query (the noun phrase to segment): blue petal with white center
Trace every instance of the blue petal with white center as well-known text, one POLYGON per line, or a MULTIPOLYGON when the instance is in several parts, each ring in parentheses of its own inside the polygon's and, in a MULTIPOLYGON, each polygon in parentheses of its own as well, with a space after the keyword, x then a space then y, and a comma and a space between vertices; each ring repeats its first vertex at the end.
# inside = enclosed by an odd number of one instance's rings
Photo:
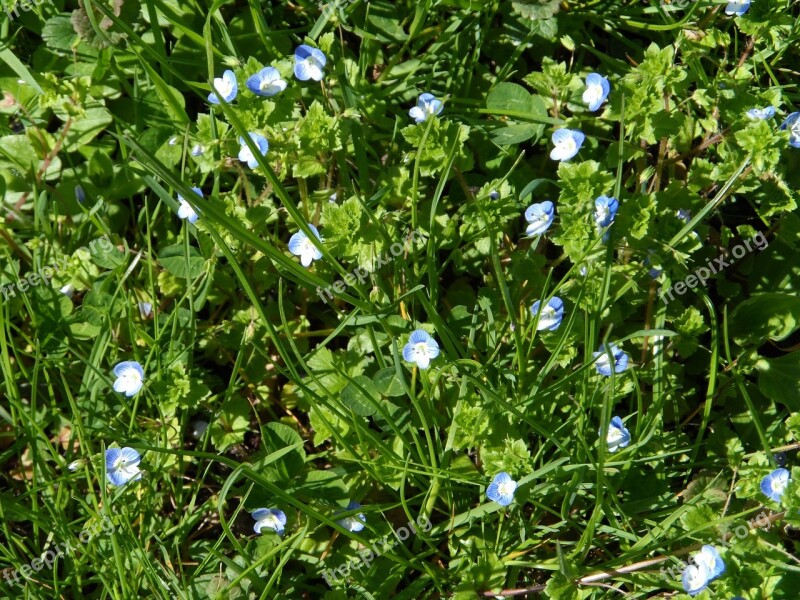
MULTIPOLYGON (((343 518, 337 521, 338 524, 349 531, 354 532, 360 532, 365 528, 366 518, 364 514, 359 512, 355 515, 343 518)), ((354 501, 350 501, 346 510, 349 511, 357 510, 361 508, 360 504, 354 501)))
MULTIPOLYGON (((240 150, 237 158, 242 162, 246 162, 249 168, 254 169, 258 167, 258 162, 249 147, 245 142, 244 138, 240 136, 238 140, 240 144, 240 150)), ((248 134, 257 147, 262 156, 266 156, 269 146, 267 139, 261 134, 253 132, 249 132, 248 134)))
POLYGON ((526 234, 530 236, 540 235, 546 232, 551 225, 554 219, 554 205, 551 201, 547 200, 540 203, 533 204, 527 208, 524 215, 528 223, 526 230, 526 234))
POLYGON ((745 114, 752 120, 766 120, 772 118, 775 114, 776 110, 774 106, 769 106, 763 109, 758 107, 749 109, 745 114))
POLYGON ((716 548, 710 545, 704 545, 699 552, 693 555, 693 560, 696 565, 702 565, 706 570, 709 582, 721 576, 726 570, 725 564, 716 548))
POLYGON ((539 312, 541 301, 536 300, 530 308, 530 312, 534 318, 539 314, 539 319, 536 327, 537 331, 545 330, 554 331, 558 329, 562 321, 564 312, 564 303, 560 298, 553 296, 547 303, 541 311, 541 315, 539 312))
POLYGON ((495 476, 485 492, 488 499, 494 501, 503 506, 508 506, 513 501, 515 491, 517 487, 517 482, 513 480, 509 474, 505 472, 501 472, 495 476))
POLYGON ((423 370, 429 367, 431 360, 435 359, 440 353, 439 345, 433 337, 424 330, 418 328, 410 335, 409 340, 403 349, 403 358, 408 362, 415 363, 419 368, 423 370))
POLYGON ((728 3, 725 9, 726 15, 733 16, 741 16, 745 14, 750 8, 751 0, 735 0, 728 3))
POLYGON ((260 534, 264 528, 270 529, 281 536, 284 532, 287 518, 284 512, 278 509, 270 508, 258 508, 251 515, 255 521, 254 528, 255 533, 260 534))
POLYGON ((585 139, 585 135, 580 130, 560 129, 555 131, 552 135, 551 141, 553 142, 554 146, 550 153, 550 158, 554 160, 563 161, 569 160, 577 154, 585 139))
POLYGON ((601 344, 599 351, 593 353, 593 357, 597 359, 595 365, 599 374, 606 376, 610 376, 613 368, 614 373, 620 373, 627 369, 629 359, 628 355, 616 345, 612 343, 608 347, 611 352, 613 361, 609 359, 605 344, 601 344))
MULTIPOLYGON (((182 219, 186 219, 193 224, 198 220, 199 216, 189 203, 178 193, 177 199, 178 198, 180 205, 178 209, 177 216, 182 219)), ((203 194, 201 189, 196 187, 191 187, 192 191, 201 198, 203 198, 203 194)))
POLYGON ((784 468, 778 468, 763 478, 760 484, 761 491, 770 499, 776 502, 781 502, 782 497, 790 481, 790 472, 784 468))
POLYGON ((443 103, 432 95, 434 94, 424 93, 419 96, 417 105, 409 110, 409 116, 414 119, 416 123, 421 123, 425 121, 430 117, 440 114, 443 109, 443 103))
POLYGON ((220 104, 220 95, 228 104, 235 99, 238 92, 238 83, 232 70, 226 70, 221 78, 215 78, 213 83, 215 92, 208 94, 208 101, 213 104, 220 104))
POLYGON ((105 454, 106 474, 110 483, 116 486, 120 486, 130 481, 135 481, 141 479, 141 472, 138 467, 141 457, 137 451, 129 447, 123 448, 108 448, 105 454))
POLYGON ((790 135, 789 145, 795 148, 800 148, 800 112, 794 112, 787 116, 787 117, 780 127, 780 130, 788 130, 790 135))
POLYGON ((602 195, 595 200, 595 214, 594 216, 597 227, 600 229, 607 227, 613 223, 619 207, 619 201, 615 198, 602 195))
POLYGON ((299 46, 295 51, 294 58, 295 61, 294 70, 295 77, 299 80, 306 81, 310 79, 316 81, 321 81, 324 76, 324 70, 327 60, 323 52, 310 46, 304 44, 299 46))
POLYGON ((684 590, 690 595, 693 596, 699 593, 707 587, 709 581, 707 569, 703 566, 689 564, 684 570, 682 574, 682 582, 684 590))
MULTIPOLYGON (((311 262, 322 257, 322 253, 303 231, 299 231, 292 235, 289 241, 288 247, 290 252, 294 255, 300 257, 301 263, 304 267, 310 266, 311 262)), ((320 236, 316 227, 311 224, 307 224, 318 241, 317 243, 324 241, 320 236)))
POLYGON ((606 99, 610 92, 610 84, 607 78, 597 73, 590 73, 586 79, 586 88, 581 99, 588 105, 588 110, 593 112, 599 109, 602 104, 606 99))
MULTIPOLYGON (((609 452, 613 453, 620 449, 628 446, 631 440, 631 436, 629 431, 624 425, 621 418, 616 416, 611 419, 606 438, 606 442, 609 452)), ((602 435, 602 427, 598 431, 598 435, 602 435)))
POLYGON ((142 367, 137 361, 125 361, 118 364, 114 367, 113 372, 116 377, 113 388, 116 392, 123 393, 130 398, 140 391, 143 386, 144 376, 144 372, 142 367))
POLYGON ((285 90, 287 86, 287 82, 281 78, 280 72, 275 67, 265 67, 255 74, 249 77, 246 81, 246 87, 255 94, 264 97, 271 97, 276 95, 285 90))

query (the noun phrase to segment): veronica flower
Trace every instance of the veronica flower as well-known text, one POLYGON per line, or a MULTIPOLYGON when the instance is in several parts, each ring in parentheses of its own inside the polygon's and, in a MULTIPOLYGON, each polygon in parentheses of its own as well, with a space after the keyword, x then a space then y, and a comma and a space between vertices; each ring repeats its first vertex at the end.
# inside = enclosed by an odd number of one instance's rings
POLYGON ((105 455, 106 471, 109 482, 116 486, 120 486, 130 481, 135 481, 141 479, 141 472, 138 466, 141 460, 139 453, 132 448, 126 447, 121 449, 117 448, 107 448, 105 455))
POLYGON ((113 388, 116 392, 123 393, 128 397, 134 396, 143 387, 144 373, 142 366, 137 361, 125 361, 116 365, 112 371, 117 378, 113 384, 113 388))
POLYGON ((69 298, 73 298, 75 291, 75 287, 70 284, 68 284, 60 288, 60 292, 69 298))
MULTIPOLYGON (((606 441, 609 452, 613 453, 617 451, 618 449, 627 447, 632 439, 629 431, 624 425, 620 417, 616 416, 611 419, 607 433, 606 441)), ((598 432, 599 436, 602 432, 602 428, 598 432)))
POLYGON ((689 595, 693 596, 699 593, 706 588, 709 582, 708 572, 705 566, 701 565, 697 565, 689 564, 684 570, 682 576, 682 582, 684 589, 689 595))
MULTIPOLYGON (((337 521, 339 525, 351 532, 359 532, 364 529, 366 520, 365 515, 360 512, 353 516, 346 517, 337 521)), ((362 507, 360 504, 350 500, 346 510, 349 511, 356 510, 362 507)))
POLYGON ((207 421, 198 419, 191 424, 191 434, 194 439, 198 439, 202 438, 208 428, 209 424, 207 421))
POLYGON ((590 73, 586 79, 586 88, 582 97, 583 101, 588 104, 588 109, 593 112, 598 110, 609 94, 610 90, 610 85, 608 79, 597 73, 590 73))
POLYGON ((790 472, 784 468, 778 468, 763 478, 760 484, 761 491, 769 498, 776 502, 780 502, 790 480, 790 472))
POLYGON ((297 79, 304 81, 311 79, 315 81, 321 81, 324 75, 323 70, 327 61, 325 55, 320 50, 304 44, 299 46, 295 51, 294 57, 295 61, 294 69, 294 73, 297 79))
POLYGON ((615 218, 619 205, 619 201, 615 198, 602 195, 595 200, 595 213, 594 217, 598 230, 605 228, 612 224, 615 218))
POLYGON ((554 296, 548 302, 541 311, 541 315, 539 312, 541 301, 536 300, 530 308, 530 312, 534 318, 539 314, 539 318, 537 326, 537 332, 546 329, 552 331, 556 331, 562 322, 564 311, 564 302, 559 298, 554 296))
POLYGON ((790 133, 789 145, 795 148, 800 148, 800 112, 792 112, 785 120, 780 127, 780 130, 784 130, 788 129, 790 133))
POLYGON ((430 115, 438 115, 443 110, 443 103, 439 100, 429 93, 424 93, 419 96, 417 105, 409 110, 409 116, 413 118, 417 124, 426 121, 430 115))
POLYGON ((551 201, 547 200, 541 203, 537 203, 532 205, 526 209, 524 216, 529 223, 526 229, 526 234, 530 236, 540 235, 547 231, 554 219, 554 206, 551 201))
POLYGON ((286 89, 288 83, 281 78, 280 72, 275 67, 266 67, 250 77, 246 81, 246 86, 250 91, 259 96, 270 97, 276 95, 286 89))
POLYGON ((704 566, 708 574, 708 580, 709 582, 717 578, 725 572, 725 564, 716 548, 710 545, 704 545, 699 552, 693 555, 693 559, 695 564, 704 566))
MULTIPOLYGON (((238 139, 241 147, 238 155, 238 159, 243 162, 246 162, 249 168, 254 169, 258 167, 258 163, 254 155, 247 144, 245 142, 244 138, 240 136, 238 139)), ((262 156, 266 156, 269 146, 267 139, 261 134, 253 132, 248 132, 251 139, 257 146, 262 156)))
POLYGON ((495 190, 491 190, 489 194, 489 198, 494 201, 499 200, 500 196, 499 192, 495 190))
POLYGON ((496 475, 486 490, 486 494, 489 499, 503 506, 508 506, 513 500, 515 491, 517 487, 517 482, 512 479, 509 474, 504 471, 496 475))
POLYGON ((409 340, 403 349, 403 356, 404 360, 414 363, 423 370, 428 368, 431 360, 435 359, 439 355, 440 351, 439 346, 435 339, 423 329, 417 329, 410 335, 409 340))
MULTIPOLYGON (((299 231, 291 236, 288 246, 290 252, 294 255, 301 257, 301 263, 304 267, 308 267, 312 261, 322 257, 322 253, 314 244, 303 231, 299 231)), ((324 241, 320 236, 316 227, 309 223, 308 226, 314 235, 320 242, 324 241)))
POLYGON ((551 139, 554 145, 554 147, 550 154, 550 158, 554 160, 564 161, 569 160, 575 156, 581 147, 585 139, 585 135, 580 130, 560 129, 554 132, 551 139))
POLYGON ((202 146, 200 144, 196 144, 192 149, 190 152, 192 156, 200 156, 204 154, 204 150, 202 146))
MULTIPOLYGON (((180 205, 178 209, 177 216, 182 219, 186 219, 193 224, 198 220, 198 215, 189 203, 185 201, 183 197, 179 194, 177 195, 180 205)), ((202 189, 195 187, 191 187, 192 191, 201 198, 203 197, 202 189)))
POLYGON ((86 201, 86 195, 84 190, 80 184, 77 184, 74 189, 75 197, 77 201, 82 204, 86 201))
POLYGON ((85 465, 86 461, 83 459, 77 459, 69 464, 67 468, 71 471, 73 472, 81 468, 85 465))
POLYGON ((677 217, 681 220, 687 223, 691 220, 691 211, 688 209, 679 209, 676 213, 677 217))
POLYGON ((278 509, 258 508, 251 515, 255 521, 254 528, 255 533, 260 534, 263 528, 273 529, 279 535, 283 534, 287 522, 287 518, 284 512, 278 509))
POLYGON ((138 305, 139 312, 142 319, 146 319, 153 315, 153 307, 152 303, 146 302, 139 302, 138 305))
POLYGON ((776 111, 775 106, 769 106, 765 108, 753 108, 749 109, 746 113, 749 118, 753 120, 764 120, 769 119, 773 117, 776 111))
POLYGON ((228 103, 232 102, 236 97, 238 92, 238 83, 232 70, 226 70, 223 74, 222 78, 215 78, 213 82, 215 91, 208 95, 208 101, 214 104, 220 104, 218 94, 228 103))
POLYGON ((724 12, 728 15, 742 16, 744 14, 748 11, 752 0, 735 0, 728 3, 724 12))
POLYGON ((609 361, 609 358, 607 353, 605 344, 601 344, 599 351, 593 353, 593 357, 597 358, 595 365, 599 374, 610 377, 612 368, 615 373, 623 372, 627 367, 629 359, 628 355, 616 345, 611 342, 609 348, 613 357, 613 363, 609 361))

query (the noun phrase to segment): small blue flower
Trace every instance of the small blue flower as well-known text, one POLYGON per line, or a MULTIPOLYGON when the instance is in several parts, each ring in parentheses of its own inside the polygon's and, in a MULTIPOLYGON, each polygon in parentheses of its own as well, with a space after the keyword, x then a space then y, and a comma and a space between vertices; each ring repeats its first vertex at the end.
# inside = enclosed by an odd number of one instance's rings
POLYGON ((691 220, 691 211, 687 209, 679 209, 676 213, 677 217, 681 220, 687 223, 691 220))
POLYGON ((595 200, 595 214, 594 216, 598 231, 609 226, 613 223, 619 207, 619 201, 615 198, 602 195, 595 200))
MULTIPOLYGON (((199 216, 188 202, 178 193, 177 199, 178 198, 180 205, 177 212, 177 216, 182 219, 186 219, 193 224, 197 221, 199 216)), ((201 189, 196 187, 191 187, 192 191, 201 198, 203 198, 203 194, 201 189)))
POLYGON ((585 139, 585 135, 580 130, 560 129, 554 132, 551 139, 554 145, 554 147, 550 154, 550 159, 561 161, 566 161, 571 159, 577 154, 585 139))
POLYGON ((246 81, 246 87, 252 92, 257 95, 265 97, 273 97, 287 88, 287 82, 281 78, 280 72, 275 67, 265 67, 255 74, 249 77, 246 81))
POLYGON ((139 312, 142 319, 147 319, 153 315, 153 307, 152 303, 148 302, 139 302, 138 305, 139 312))
MULTIPOLYGON (((292 254, 301 258, 301 263, 304 267, 308 267, 312 261, 322 258, 322 253, 303 231, 299 231, 291 236, 288 246, 289 250, 292 254)), ((319 242, 325 241, 320 236, 316 227, 309 223, 308 226, 319 242)))
POLYGON ((800 148, 800 112, 794 112, 787 116, 787 117, 780 127, 780 130, 784 130, 788 129, 790 133, 789 145, 795 148, 800 148))
POLYGON ((137 361, 125 361, 116 365, 113 370, 116 379, 113 385, 113 389, 119 393, 124 393, 127 397, 131 397, 140 391, 143 386, 144 374, 142 366, 137 361))
MULTIPOLYGON (((238 139, 241 147, 238 155, 238 159, 243 162, 246 162, 249 168, 254 169, 258 167, 258 162, 250 149, 245 142, 244 138, 240 136, 238 139)), ((267 139, 261 134, 253 132, 248 132, 251 139, 257 146, 262 156, 266 156, 269 146, 267 139)))
POLYGON ((695 564, 705 567, 707 574, 708 582, 712 581, 724 573, 726 568, 724 562, 716 548, 710 545, 704 545, 699 552, 693 555, 693 560, 695 564))
POLYGON ((726 14, 729 15, 741 16, 746 13, 749 9, 752 0, 733 0, 727 4, 725 11, 726 14))
POLYGON ((424 93, 419 96, 417 105, 409 110, 409 116, 413 118, 417 124, 426 121, 431 116, 440 114, 443 109, 443 103, 439 100, 429 93, 424 93))
MULTIPOLYGON (((537 331, 545 330, 556 331, 562 322, 564 311, 564 303, 560 298, 553 296, 548 302, 541 311, 537 327, 537 331)), ((536 300, 530 308, 531 315, 535 318, 539 311, 541 301, 536 300)))
POLYGON ((439 345, 434 338, 423 329, 417 329, 410 335, 409 340, 403 349, 403 358, 408 362, 416 363, 419 368, 424 370, 429 367, 431 360, 435 359, 440 353, 439 345))
POLYGON ((204 150, 202 146, 199 143, 194 146, 193 147, 190 152, 192 156, 200 156, 204 154, 204 150))
POLYGON ((612 368, 615 373, 620 373, 627 369, 629 359, 628 355, 612 342, 609 346, 614 361, 612 365, 609 359, 605 344, 600 345, 599 351, 593 353, 593 357, 597 359, 595 363, 596 368, 599 374, 610 377, 612 368))
POLYGON ((590 73, 586 79, 586 89, 583 94, 582 98, 584 102, 588 104, 588 109, 593 112, 598 110, 609 94, 610 90, 610 85, 608 79, 597 73, 590 73))
POLYGON ((278 509, 258 508, 251 515, 255 521, 254 528, 255 533, 260 534, 263 528, 273 529, 279 536, 284 533, 287 518, 284 512, 278 509))
POLYGON ((295 61, 294 70, 294 74, 298 80, 305 81, 312 79, 315 81, 322 81, 324 74, 323 70, 326 65, 327 60, 322 51, 304 44, 297 47, 294 56, 295 61))
POLYGON ((546 232, 552 223, 554 218, 554 205, 551 201, 547 200, 543 202, 534 204, 527 208, 524 215, 529 224, 526 228, 526 234, 530 236, 540 235, 546 232))
POLYGON ((75 197, 78 202, 82 204, 86 201, 86 195, 84 190, 80 184, 77 184, 74 189, 75 197))
POLYGON ((208 95, 208 101, 213 104, 220 104, 217 93, 228 103, 232 102, 236 97, 238 92, 238 83, 232 70, 226 70, 223 74, 222 78, 215 78, 213 83, 216 94, 213 92, 208 95))
POLYGON ((778 468, 763 478, 760 484, 761 491, 769 498, 776 502, 780 502, 790 480, 790 472, 784 468, 778 468))
POLYGON ((764 120, 769 119, 773 117, 776 111, 775 106, 769 106, 765 108, 753 108, 749 109, 746 113, 749 118, 753 120, 764 120))
POLYGON ((141 460, 139 453, 135 450, 129 447, 121 448, 107 448, 105 455, 106 472, 109 482, 115 486, 120 486, 130 481, 135 481, 141 479, 141 472, 138 466, 141 460))
POLYGON ((684 589, 689 595, 693 596, 699 593, 706 588, 709 582, 708 573, 706 566, 689 564, 684 570, 682 576, 682 582, 684 589))
MULTIPOLYGON (((620 417, 616 416, 611 419, 607 434, 606 441, 609 452, 613 453, 617 451, 618 449, 627 447, 632 439, 629 431, 624 425, 620 417)), ((597 431, 599 436, 602 432, 602 428, 597 431)))
MULTIPOLYGON (((351 532, 360 532, 365 528, 366 518, 364 514, 359 512, 356 515, 347 517, 337 521, 339 525, 351 532)), ((350 501, 346 510, 349 511, 360 509, 361 505, 355 501, 350 501)))
POLYGON ((491 190, 489 194, 489 198, 494 201, 498 200, 500 198, 500 194, 499 192, 495 190, 491 190))
POLYGON ((486 494, 489 499, 503 506, 508 506, 514 500, 514 493, 517 487, 517 482, 512 479, 509 474, 504 471, 496 475, 486 490, 486 494))

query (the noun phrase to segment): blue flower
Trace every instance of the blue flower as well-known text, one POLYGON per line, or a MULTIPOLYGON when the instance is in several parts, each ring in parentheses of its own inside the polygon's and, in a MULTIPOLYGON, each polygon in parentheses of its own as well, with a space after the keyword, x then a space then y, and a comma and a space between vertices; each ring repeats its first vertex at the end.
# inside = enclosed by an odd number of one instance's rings
POLYGON ((295 61, 294 70, 294 74, 298 80, 305 81, 312 79, 315 81, 322 81, 324 74, 323 70, 327 61, 325 56, 320 50, 304 44, 299 46, 295 51, 294 57, 295 61))
POLYGON ((524 215, 529 224, 526 229, 526 234, 530 236, 540 235, 547 231, 554 219, 554 206, 551 201, 547 200, 541 203, 534 204, 527 208, 524 215))
POLYGON ((486 490, 486 494, 489 499, 503 506, 508 506, 514 500, 514 493, 517 487, 517 482, 512 479, 509 474, 504 471, 496 475, 486 490))
POLYGON ((775 106, 769 106, 765 108, 753 108, 749 109, 746 113, 749 118, 753 120, 764 120, 769 119, 773 117, 776 111, 775 106))
POLYGON ((190 152, 192 156, 200 156, 204 154, 204 150, 202 146, 199 143, 194 146, 190 152))
MULTIPOLYGON (((553 296, 548 302, 541 311, 537 326, 537 332, 546 329, 552 331, 556 331, 562 322, 564 311, 564 303, 560 298, 553 296)), ((531 315, 535 318, 539 311, 541 301, 536 300, 530 308, 531 315)))
MULTIPOLYGON (((289 250, 292 254, 301 258, 301 263, 304 267, 308 267, 312 261, 322 257, 322 252, 314 244, 303 231, 299 231, 291 236, 288 246, 289 250)), ((316 227, 309 223, 308 226, 314 235, 320 242, 324 241, 320 236, 316 227)))
POLYGON ((216 94, 213 92, 208 95, 208 101, 214 104, 221 104, 217 94, 221 95, 224 100, 229 103, 235 99, 238 92, 238 83, 232 70, 226 70, 223 74, 222 78, 215 78, 213 83, 216 94))
POLYGON ((726 568, 724 562, 716 548, 710 545, 704 545, 699 552, 693 555, 693 560, 696 565, 701 565, 705 568, 708 575, 708 582, 712 581, 724 573, 726 568))
POLYGON ((760 484, 761 491, 769 498, 776 502, 780 502, 790 480, 790 472, 784 468, 778 468, 763 478, 760 484))
POLYGON ((153 315, 153 307, 152 303, 148 302, 139 302, 138 305, 139 312, 142 319, 147 319, 153 315))
MULTIPOLYGON (((243 162, 246 162, 249 168, 254 169, 258 167, 258 163, 255 157, 249 147, 245 142, 244 138, 240 136, 238 139, 241 147, 238 155, 238 159, 243 162)), ((251 139, 257 146, 262 156, 266 156, 269 146, 267 139, 261 134, 253 132, 248 132, 251 139)))
POLYGON ((612 224, 615 218, 619 205, 619 201, 615 198, 602 195, 595 200, 595 213, 594 217, 598 230, 605 228, 612 224))
POLYGON ((443 109, 443 103, 439 100, 429 93, 424 93, 419 96, 417 105, 409 110, 409 116, 413 118, 417 124, 426 121, 429 116, 440 114, 443 109))
MULTIPOLYGON (((189 203, 179 194, 177 195, 180 205, 177 214, 178 217, 182 219, 186 219, 193 224, 198 220, 198 215, 189 203)), ((202 189, 195 187, 190 188, 201 198, 203 198, 202 189)))
POLYGON ((800 112, 792 112, 785 120, 780 127, 780 130, 784 130, 788 129, 790 133, 789 145, 795 148, 800 148, 800 112))
POLYGON ((489 198, 494 201, 498 200, 500 198, 500 194, 499 192, 495 190, 491 190, 489 194, 489 198))
POLYGON ((142 367, 137 361, 125 361, 118 364, 114 367, 113 372, 116 377, 113 388, 116 392, 123 393, 130 398, 140 391, 143 386, 144 372, 142 367))
POLYGON ((679 209, 676 213, 677 217, 681 220, 687 223, 691 220, 691 211, 688 209, 679 209))
POLYGON ((705 566, 699 565, 695 565, 689 564, 684 570, 682 576, 682 582, 684 589, 689 595, 693 596, 699 593, 706 588, 709 582, 708 572, 705 566))
POLYGON ((733 0, 727 4, 725 11, 726 15, 732 15, 741 16, 747 12, 750 6, 752 0, 733 0))
POLYGON ((257 95, 267 97, 274 96, 286 89, 288 83, 281 78, 280 72, 275 67, 265 67, 255 74, 249 77, 246 81, 246 87, 252 92, 257 95))
POLYGON ((440 351, 439 346, 435 339, 422 329, 417 329, 410 335, 409 340, 403 349, 403 358, 408 362, 416 363, 419 368, 423 370, 428 368, 431 360, 435 359, 439 355, 440 351))
POLYGON ((580 130, 560 129, 554 132, 551 139, 554 145, 554 147, 550 154, 550 158, 554 160, 564 161, 569 160, 577 154, 585 139, 585 135, 580 130))
POLYGON ((258 508, 251 515, 255 521, 254 528, 255 533, 260 534, 263 528, 273 529, 279 535, 283 534, 287 522, 287 518, 284 512, 278 509, 258 508))
MULTIPOLYGON (((337 521, 339 525, 351 532, 360 532, 365 528, 366 518, 364 514, 359 512, 356 515, 347 517, 337 521)), ((350 501, 346 510, 349 511, 360 509, 361 505, 355 501, 350 501)))
POLYGON ((139 453, 135 450, 129 447, 121 448, 107 448, 105 455, 106 472, 109 482, 115 486, 120 486, 130 481, 135 481, 141 479, 141 472, 138 467, 141 460, 139 453))
MULTIPOLYGON (((616 416, 611 419, 606 438, 606 441, 609 452, 613 453, 617 451, 618 449, 627 447, 632 439, 629 431, 624 425, 620 417, 616 416)), ((602 432, 602 428, 598 432, 599 436, 602 432)))
POLYGON ((609 94, 610 90, 610 85, 608 79, 597 73, 590 73, 586 79, 586 88, 582 97, 583 101, 587 103, 589 111, 597 111, 609 94))
POLYGON ((613 365, 609 360, 605 344, 600 345, 599 351, 593 353, 593 357, 597 359, 595 365, 599 374, 610 377, 612 368, 615 373, 623 372, 627 367, 629 358, 627 354, 612 342, 609 346, 614 361, 613 365))

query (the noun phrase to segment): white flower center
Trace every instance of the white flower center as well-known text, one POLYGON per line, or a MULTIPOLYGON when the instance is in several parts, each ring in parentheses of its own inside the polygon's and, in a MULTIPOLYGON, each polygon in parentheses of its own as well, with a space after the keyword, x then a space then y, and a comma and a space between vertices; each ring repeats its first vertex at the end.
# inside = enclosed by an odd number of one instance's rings
POLYGON ((587 87, 584 95, 584 99, 588 104, 592 104, 598 101, 602 98, 603 92, 603 88, 599 85, 591 85, 587 87))
POLYGON ((498 485, 498 491, 501 496, 507 496, 512 495, 515 490, 515 483, 512 481, 504 481, 498 485))
POLYGON ((223 78, 216 78, 214 83, 217 93, 225 97, 229 96, 232 91, 233 86, 231 81, 227 79, 223 78))
POLYGON ((686 573, 688 573, 687 582, 689 590, 693 590, 703 586, 706 582, 707 574, 703 568, 699 568, 691 564, 687 569, 686 573))
POLYGON ((609 211, 607 206, 602 206, 596 209, 596 221, 602 222, 607 219, 609 215, 609 211))
POLYGON ((317 249, 309 238, 305 238, 302 243, 302 253, 306 254, 307 253, 314 253, 317 249))
POLYGON ((778 476, 772 478, 770 486, 772 490, 775 494, 782 495, 786 488, 788 484, 788 479, 782 476, 778 476))
POLYGON ((574 154, 577 150, 577 145, 575 141, 571 136, 558 144, 561 148, 565 150, 567 154, 574 154))
POLYGON ((427 343, 423 342, 418 342, 420 343, 415 344, 414 349, 415 356, 424 357, 428 356, 428 350, 427 343))
POLYGON ((132 369, 124 372, 121 377, 126 386, 131 387, 138 385, 141 381, 141 378, 138 372, 132 369))

